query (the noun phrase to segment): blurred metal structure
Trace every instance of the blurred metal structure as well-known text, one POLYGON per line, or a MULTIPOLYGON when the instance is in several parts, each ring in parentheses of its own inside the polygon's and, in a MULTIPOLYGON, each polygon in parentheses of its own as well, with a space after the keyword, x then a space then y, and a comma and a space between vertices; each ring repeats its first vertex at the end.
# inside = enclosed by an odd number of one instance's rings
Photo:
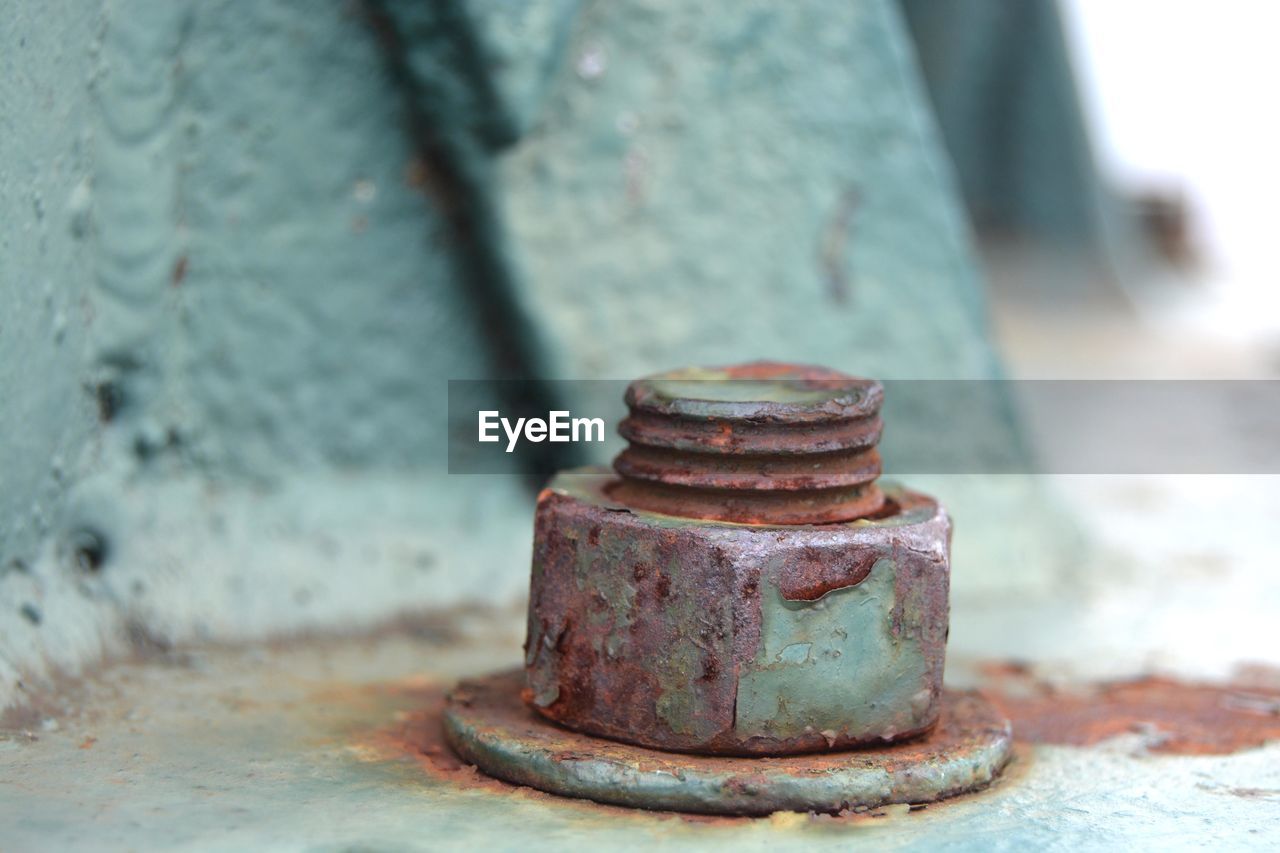
MULTIPOLYGON (((1005 286, 1004 297, 1059 306, 1078 312, 1097 310, 1124 316, 1133 310, 1130 293, 1158 267, 1188 266, 1193 262, 1185 235, 1188 212, 1176 198, 1135 199, 1124 197, 1109 185, 1098 164, 1058 0, 899 0, 934 112, 970 216, 993 265, 1028 256, 1032 261, 1005 286)), ((1136 62, 1142 49, 1134 45, 1136 62)))

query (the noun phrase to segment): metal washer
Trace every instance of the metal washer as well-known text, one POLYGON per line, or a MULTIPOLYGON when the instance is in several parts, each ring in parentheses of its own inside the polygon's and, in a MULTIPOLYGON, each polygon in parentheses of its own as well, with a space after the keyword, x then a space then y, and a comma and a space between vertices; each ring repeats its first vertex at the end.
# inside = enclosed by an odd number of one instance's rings
POLYGON ((989 785, 1008 761, 1012 750, 1011 726, 990 702, 975 692, 944 691, 942 718, 932 733, 911 742, 886 747, 782 757, 744 758, 664 752, 585 735, 558 726, 528 709, 521 699, 524 672, 517 670, 463 682, 447 697, 444 718, 445 737, 459 756, 495 778, 557 794, 629 807, 714 814, 757 815, 781 811, 833 812, 896 803, 928 803, 989 785))

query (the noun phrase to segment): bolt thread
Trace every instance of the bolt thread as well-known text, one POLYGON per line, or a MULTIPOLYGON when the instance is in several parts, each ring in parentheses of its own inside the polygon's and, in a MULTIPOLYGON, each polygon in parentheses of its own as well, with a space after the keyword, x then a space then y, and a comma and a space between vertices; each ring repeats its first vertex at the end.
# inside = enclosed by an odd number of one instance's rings
POLYGON ((876 445, 883 429, 879 413, 884 391, 879 383, 821 368, 771 363, 756 363, 723 368, 676 371, 632 382, 625 397, 630 413, 618 429, 630 445, 613 461, 620 478, 609 491, 612 498, 628 506, 683 517, 761 524, 807 524, 837 522, 882 515, 886 510, 885 498, 875 482, 882 469, 876 445))

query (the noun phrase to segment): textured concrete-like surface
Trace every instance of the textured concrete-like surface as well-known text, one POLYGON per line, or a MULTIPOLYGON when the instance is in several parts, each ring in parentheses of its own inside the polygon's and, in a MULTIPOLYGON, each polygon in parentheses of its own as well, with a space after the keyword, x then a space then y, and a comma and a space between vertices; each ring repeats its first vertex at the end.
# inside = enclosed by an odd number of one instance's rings
MULTIPOLYGON (((429 713, 456 678, 518 663, 518 633, 479 621, 453 635, 425 624, 408 633, 250 650, 188 650, 114 668, 24 720, 0 740, 0 844, 11 849, 493 849, 625 848, 660 843, 684 849, 845 849, 859 843, 883 849, 1104 849, 1192 845, 1275 846, 1280 818, 1280 745, 1209 757, 1152 755, 1146 748, 1158 732, 1135 732, 1091 747, 1023 746, 1001 780, 985 792, 914 810, 904 805, 829 818, 786 812, 763 818, 700 818, 600 806, 490 781, 450 757, 439 738, 439 719, 429 713)), ((514 613, 504 624, 515 629, 520 619, 514 613)))
POLYGON ((463 600, 514 600, 524 587, 530 498, 518 477, 444 479, 445 382, 449 377, 484 375, 491 365, 474 298, 460 282, 449 229, 405 117, 405 101, 361 4, 108 2, 3 5, 0 158, 0 484, 0 705, 25 700, 53 677, 134 645, 367 625, 411 607, 445 607, 463 600))
POLYGON ((92 191, 97 108, 90 90, 101 60, 93 54, 103 23, 100 5, 4 3, 0 9, 0 198, 0 707, 9 703, 23 671, 36 675, 52 663, 74 668, 101 652, 102 605, 74 589, 76 554, 65 544, 74 524, 72 506, 76 484, 97 465, 105 450, 99 414, 116 401, 101 391, 91 355, 93 332, 105 322, 92 298, 96 274, 92 191), (60 556, 61 570, 51 567, 60 556))
MULTIPOLYGON (((86 301, 92 275, 88 202, 92 160, 91 101, 88 86, 97 64, 87 49, 101 24, 90 3, 77 10, 6 2, 0 10, 5 23, 0 30, 0 584, 30 568, 44 539, 60 525, 66 492, 79 475, 96 439, 95 399, 83 386, 93 378, 84 370, 93 306, 86 301)), ((0 611, 0 625, 16 621, 18 607, 0 611)))
POLYGON ((983 300, 958 202, 894 4, 879 1, 845 4, 716 1, 696 4, 584 3, 567 49, 568 55, 532 132, 504 158, 502 192, 536 316, 558 339, 575 343, 563 353, 570 377, 625 378, 690 365, 741 362, 743 342, 753 341, 755 357, 825 366, 874 377, 985 377, 995 366, 985 332, 983 300))

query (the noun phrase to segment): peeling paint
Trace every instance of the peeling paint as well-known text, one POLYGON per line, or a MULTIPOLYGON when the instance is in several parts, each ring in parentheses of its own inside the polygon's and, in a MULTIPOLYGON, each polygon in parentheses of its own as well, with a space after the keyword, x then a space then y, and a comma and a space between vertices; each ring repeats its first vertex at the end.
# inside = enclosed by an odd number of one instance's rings
POLYGON ((599 469, 578 469, 558 476, 539 499, 526 652, 530 697, 542 714, 576 730, 660 748, 733 754, 775 754, 810 751, 897 738, 925 731, 937 720, 946 635, 949 568, 945 557, 950 520, 933 501, 887 484, 884 490, 900 511, 885 518, 816 526, 763 526, 684 519, 620 507, 608 497, 612 474, 599 469))
POLYGON ((788 602, 777 589, 762 598, 762 642, 753 663, 740 674, 734 728, 743 738, 762 733, 784 739, 802 732, 820 732, 829 742, 850 737, 888 739, 932 725, 934 708, 931 700, 922 707, 912 698, 922 691, 931 699, 934 690, 919 633, 895 637, 892 621, 895 608, 896 567, 891 560, 880 559, 861 584, 839 588, 812 602, 788 602), (788 651, 802 648, 800 656, 788 651))

